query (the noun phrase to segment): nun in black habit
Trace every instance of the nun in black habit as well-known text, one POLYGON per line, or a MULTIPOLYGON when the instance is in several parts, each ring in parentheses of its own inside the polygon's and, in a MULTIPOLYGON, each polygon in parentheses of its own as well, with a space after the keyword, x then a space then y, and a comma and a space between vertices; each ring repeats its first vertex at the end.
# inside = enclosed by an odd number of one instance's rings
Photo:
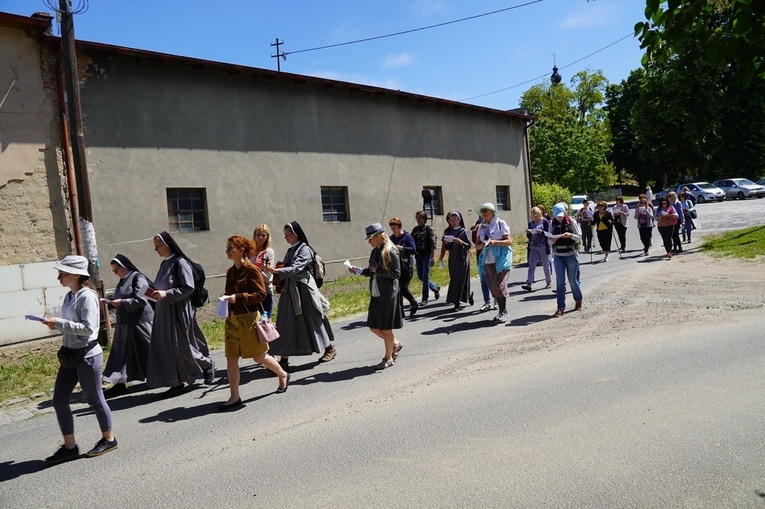
POLYGON ((103 380, 115 384, 112 388, 104 392, 105 396, 113 397, 127 392, 126 382, 145 380, 147 376, 149 352, 154 311, 145 294, 152 284, 125 255, 117 254, 110 262, 112 271, 120 277, 110 305, 116 309, 116 323, 112 345, 108 359, 103 371, 103 380))
POLYGON ((269 344, 270 354, 281 356, 280 364, 286 369, 289 357, 295 355, 307 355, 324 352, 321 362, 332 360, 336 355, 336 348, 330 342, 335 339, 327 317, 330 302, 320 293, 313 276, 315 253, 309 244, 306 236, 301 227, 295 220, 284 226, 284 239, 290 244, 283 261, 283 267, 277 268, 265 267, 270 272, 278 276, 282 286, 282 291, 278 301, 277 326, 280 337, 269 344))
POLYGON ((149 387, 170 387, 170 393, 180 392, 186 382, 190 382, 193 377, 203 374, 205 384, 212 384, 214 376, 214 363, 210 355, 206 339, 197 322, 196 312, 189 299, 194 289, 194 281, 191 267, 179 246, 167 232, 163 231, 155 236, 153 240, 155 251, 164 258, 154 281, 154 291, 149 295, 157 300, 151 339, 147 378, 149 387))

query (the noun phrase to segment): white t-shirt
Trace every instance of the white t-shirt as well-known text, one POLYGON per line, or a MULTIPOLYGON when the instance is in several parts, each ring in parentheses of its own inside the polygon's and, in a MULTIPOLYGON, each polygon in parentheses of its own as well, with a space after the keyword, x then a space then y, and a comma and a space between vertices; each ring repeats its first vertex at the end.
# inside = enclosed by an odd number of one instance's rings
MULTIPOLYGON (((488 224, 482 222, 478 230, 478 239, 484 242, 487 240, 503 240, 505 236, 511 234, 510 229, 506 222, 495 215, 488 224)), ((491 249, 485 249, 485 254, 484 263, 495 263, 495 258, 491 249)))

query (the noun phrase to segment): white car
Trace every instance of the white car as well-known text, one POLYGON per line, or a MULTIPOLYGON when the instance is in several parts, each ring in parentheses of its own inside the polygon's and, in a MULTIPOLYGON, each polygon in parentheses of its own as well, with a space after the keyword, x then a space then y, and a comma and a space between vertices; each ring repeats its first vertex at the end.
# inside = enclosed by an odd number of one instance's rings
POLYGON ((700 203, 711 202, 713 201, 718 202, 726 200, 726 193, 721 189, 707 182, 698 182, 694 183, 681 184, 677 187, 676 192, 679 195, 683 188, 687 187, 688 188, 694 202, 700 203))
POLYGON ((587 195, 573 195, 569 209, 569 215, 575 216, 578 211, 583 207, 583 201, 587 200, 592 206, 593 202, 587 195))

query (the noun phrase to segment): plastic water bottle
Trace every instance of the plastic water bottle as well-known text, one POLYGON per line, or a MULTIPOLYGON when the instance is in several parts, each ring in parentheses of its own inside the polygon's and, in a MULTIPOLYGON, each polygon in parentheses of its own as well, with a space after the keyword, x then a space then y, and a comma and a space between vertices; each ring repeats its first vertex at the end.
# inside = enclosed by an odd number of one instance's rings
POLYGON ((440 260, 440 268, 443 269, 445 268, 445 262, 442 260, 440 260))
POLYGON ((265 322, 268 320, 268 316, 267 312, 263 311, 265 312, 261 313, 261 322, 265 322))

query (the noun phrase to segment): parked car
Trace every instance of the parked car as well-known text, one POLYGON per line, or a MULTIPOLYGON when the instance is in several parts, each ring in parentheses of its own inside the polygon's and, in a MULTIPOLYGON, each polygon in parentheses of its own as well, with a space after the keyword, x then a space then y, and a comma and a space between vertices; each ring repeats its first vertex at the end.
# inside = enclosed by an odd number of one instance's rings
POLYGON ((763 178, 759 180, 758 179, 757 184, 760 185, 765 186, 765 178, 763 178))
POLYGON ((574 217, 578 211, 583 207, 583 201, 588 200, 593 205, 593 201, 586 195, 573 195, 572 198, 570 207, 569 212, 574 217))
POLYGON ((742 200, 751 197, 762 198, 765 194, 765 186, 759 185, 746 178, 733 178, 715 181, 714 185, 725 191, 727 197, 729 198, 742 200))
POLYGON ((676 190, 678 196, 684 187, 688 188, 694 203, 703 203, 713 201, 717 202, 726 200, 726 193, 718 187, 707 182, 698 182, 694 183, 680 184, 676 190))
POLYGON ((654 201, 657 205, 661 199, 667 197, 668 193, 676 190, 676 186, 673 186, 666 188, 654 194, 654 201))

